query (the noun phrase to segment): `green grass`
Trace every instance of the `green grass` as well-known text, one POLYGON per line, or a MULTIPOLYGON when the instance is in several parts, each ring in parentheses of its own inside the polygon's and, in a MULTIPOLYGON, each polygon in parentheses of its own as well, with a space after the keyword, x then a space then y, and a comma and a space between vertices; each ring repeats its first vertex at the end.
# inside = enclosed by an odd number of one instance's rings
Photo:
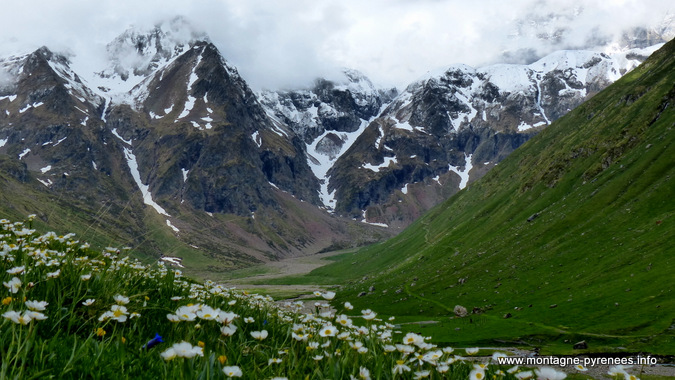
MULTIPOLYGON (((63 379, 151 378, 198 379, 226 378, 233 365, 246 378, 265 379, 280 376, 293 379, 345 379, 367 370, 372 378, 385 379, 418 377, 415 372, 426 371, 429 379, 465 378, 473 368, 470 361, 454 359, 453 354, 424 343, 424 337, 415 336, 415 342, 402 343, 405 337, 380 319, 365 319, 366 315, 335 302, 333 306, 340 315, 299 313, 295 304, 279 305, 267 296, 236 291, 209 281, 200 283, 181 276, 178 271, 159 265, 145 265, 111 248, 101 252, 70 234, 59 236, 54 233, 41 234, 34 230, 31 217, 24 223, 0 219, 0 280, 3 284, 0 300, 0 379, 58 378, 63 379), (266 331, 267 336, 257 339, 255 333, 266 331), (403 354, 404 349, 412 349, 417 355, 403 354), (394 370, 398 366, 403 372, 395 376, 394 370), (229 332, 223 330, 235 326, 236 330, 229 332)), ((491 365, 483 370, 483 375, 501 379, 515 379, 513 374, 498 374, 499 366, 491 365)), ((330 302, 318 297, 319 302, 330 302)))
MULTIPOLYGON (((0 221, 0 279, 5 293, 0 299, 0 378, 166 378, 205 379, 226 377, 223 372, 236 365, 245 378, 270 378, 276 376, 317 379, 350 378, 366 368, 374 379, 413 378, 427 370, 429 379, 466 378, 473 368, 471 359, 457 361, 454 355, 472 356, 463 348, 475 346, 484 335, 486 345, 495 336, 504 337, 503 346, 514 345, 506 339, 516 339, 524 324, 514 319, 509 321, 512 328, 507 332, 489 315, 476 316, 471 319, 441 318, 438 323, 428 323, 428 317, 422 315, 391 318, 381 315, 371 321, 364 318, 362 312, 348 308, 339 301, 331 303, 341 316, 305 314, 293 310, 293 306, 277 305, 269 296, 246 292, 236 291, 211 282, 199 283, 161 265, 145 265, 111 248, 99 252, 72 235, 38 234, 30 217, 27 223, 13 223, 4 219, 0 221), (346 334, 343 338, 321 335, 321 330, 328 326, 346 334), (264 330, 270 334, 264 340, 256 340, 251 333, 264 330), (158 333, 163 340, 151 348, 143 348, 158 333), (233 335, 224 335, 220 330, 225 326, 237 326, 233 335), (419 337, 418 343, 406 343, 405 337, 419 337), (404 366, 403 374, 394 375, 393 368, 404 366), (365 348, 361 353, 351 346, 358 342, 365 348), (340 320, 348 317, 354 325, 341 325, 340 320), (26 301, 45 301, 37 308, 26 301), (412 355, 403 353, 406 346, 416 352, 412 355), (455 350, 441 351, 440 347, 452 346, 455 350), (270 359, 280 359, 280 364, 270 364, 270 359), (180 351, 180 345, 187 347, 189 352, 180 351), (309 342, 324 346, 315 349, 309 342), (225 319, 228 312, 237 315, 225 319)), ((491 363, 483 374, 494 379, 515 379, 514 374, 497 372, 508 369, 491 363)), ((500 349, 482 347, 478 356, 488 357, 500 349)), ((330 302, 315 296, 303 298, 311 302, 330 302)), ((545 333, 547 326, 534 326, 545 333)), ((301 296, 287 292, 283 297, 301 296)))
POLYGON ((388 315, 420 316, 443 324, 424 326, 445 342, 467 343, 517 339, 541 347, 544 352, 572 353, 572 344, 581 339, 594 342, 588 349, 594 352, 624 349, 671 355, 675 354, 675 299, 671 283, 675 257, 675 203, 672 198, 675 187, 675 43, 671 42, 641 66, 534 137, 482 178, 431 211, 393 239, 341 257, 335 263, 316 270, 306 276, 277 279, 276 283, 326 283, 345 284, 342 296, 352 300, 356 307, 373 307, 388 315), (448 323, 455 305, 479 309, 490 322, 471 335, 448 323))

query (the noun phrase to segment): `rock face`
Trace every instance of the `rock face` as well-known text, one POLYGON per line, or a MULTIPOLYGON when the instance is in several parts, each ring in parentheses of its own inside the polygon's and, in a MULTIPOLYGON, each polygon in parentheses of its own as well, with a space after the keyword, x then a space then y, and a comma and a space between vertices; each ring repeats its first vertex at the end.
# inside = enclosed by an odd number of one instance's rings
POLYGON ((377 88, 362 74, 354 70, 345 69, 342 73, 343 77, 335 80, 317 79, 313 87, 308 89, 287 91, 263 91, 258 95, 269 116, 281 123, 287 125, 295 135, 302 140, 309 159, 309 165, 321 183, 320 197, 325 207, 332 210, 335 206, 335 198, 327 189, 326 174, 338 157, 344 154, 365 129, 370 121, 379 115, 380 111, 397 95, 397 90, 377 88))
POLYGON ((224 61, 213 44, 206 42, 197 42, 170 64, 155 73, 143 86, 150 90, 139 91, 143 96, 134 98, 135 107, 123 106, 112 107, 107 117, 108 123, 120 136, 121 141, 131 141, 128 148, 142 162, 154 163, 140 168, 141 176, 154 195, 165 200, 166 207, 177 209, 179 203, 187 202, 195 209, 211 212, 249 215, 261 206, 275 207, 276 203, 272 193, 280 189, 313 204, 318 204, 317 183, 307 164, 307 158, 298 139, 279 138, 286 131, 274 125, 266 116, 252 92, 237 72, 224 61))
POLYGON ((174 21, 167 30, 158 27, 146 33, 127 31, 108 46, 110 66, 83 79, 72 71, 69 60, 44 48, 30 54, 0 61, 0 68, 14 80, 0 88, 0 179, 10 181, 2 196, 12 200, 7 209, 20 207, 28 197, 59 199, 59 205, 41 205, 46 209, 28 210, 47 217, 51 208, 84 215, 85 223, 105 225, 110 235, 119 237, 120 243, 136 247, 145 253, 158 256, 163 245, 195 257, 208 256, 206 269, 216 271, 284 256, 353 246, 375 241, 391 235, 388 231, 331 216, 320 208, 319 181, 311 170, 304 140, 287 125, 269 117, 237 70, 228 64, 213 44, 195 34, 173 29, 174 21), (154 240, 157 229, 171 241, 154 240))
MULTIPOLYGON (((105 182, 122 161, 111 156, 115 146, 107 146, 104 142, 113 136, 103 128, 103 124, 99 117, 103 99, 88 89, 70 68, 69 62, 65 57, 55 54, 44 47, 28 55, 7 60, 2 63, 5 70, 16 73, 15 80, 0 93, 0 134, 4 143, 0 145, 0 154, 19 161, 44 188, 77 193, 80 199, 95 199, 100 195, 87 192, 91 185, 99 181, 105 182)), ((29 176, 27 172, 19 176, 26 182, 29 176)), ((111 182, 104 186, 119 187, 120 185, 111 182)))
MULTIPOLYGON (((587 52, 560 52, 528 65, 499 65, 476 69, 459 65, 416 81, 399 94, 396 89, 377 88, 360 72, 345 69, 338 78, 319 79, 308 89, 254 92, 207 38, 179 18, 147 31, 129 29, 107 46, 108 66, 75 72, 69 59, 44 48, 27 55, 0 60, 0 87, 0 181, 3 185, 4 212, 41 213, 45 222, 56 208, 65 215, 77 215, 85 231, 96 224, 113 239, 155 255, 166 248, 209 258, 196 260, 216 271, 293 254, 304 254, 374 242, 394 233, 359 221, 404 228, 425 211, 475 180, 542 128, 621 76, 654 50, 636 50, 613 56, 587 52)), ((70 231, 69 217, 63 217, 63 226, 70 231)))
POLYGON ((408 86, 377 118, 372 121, 347 152, 338 159, 328 173, 328 191, 335 191, 335 211, 340 214, 397 227, 407 226, 423 212, 458 191, 483 174, 544 127, 574 108, 641 62, 637 51, 616 56, 581 51, 563 51, 548 56, 530 65, 495 65, 477 69, 462 65, 453 66, 443 72, 430 75, 408 86))

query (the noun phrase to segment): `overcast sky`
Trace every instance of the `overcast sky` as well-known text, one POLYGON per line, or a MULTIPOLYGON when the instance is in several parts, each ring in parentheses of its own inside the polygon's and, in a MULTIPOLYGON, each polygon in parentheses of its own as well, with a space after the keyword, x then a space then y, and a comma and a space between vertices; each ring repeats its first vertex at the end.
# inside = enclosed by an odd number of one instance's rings
POLYGON ((456 63, 478 66, 503 61, 506 55, 516 62, 524 51, 529 58, 555 50, 587 45, 590 38, 612 39, 631 26, 658 25, 666 18, 672 22, 675 9, 672 0, 613 0, 583 1, 559 0, 241 0, 21 0, 3 4, 0 16, 0 54, 25 53, 43 45, 58 51, 68 50, 80 57, 101 49, 115 37, 131 26, 147 28, 163 20, 179 15, 186 17, 196 28, 205 31, 223 54, 254 88, 275 88, 310 82, 315 77, 328 74, 341 66, 361 70, 378 84, 401 87, 430 71, 456 63), (550 33, 565 27, 562 39, 555 42, 538 40, 535 34, 550 33), (561 16, 546 23, 546 16, 554 13, 561 16))

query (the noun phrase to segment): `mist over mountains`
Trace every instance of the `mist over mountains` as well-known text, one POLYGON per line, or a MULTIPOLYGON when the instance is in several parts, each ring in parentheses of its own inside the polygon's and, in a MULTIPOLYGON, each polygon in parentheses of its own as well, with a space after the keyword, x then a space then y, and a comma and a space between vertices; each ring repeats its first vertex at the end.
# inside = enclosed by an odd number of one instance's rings
POLYGON ((484 1, 464 4, 452 1, 395 2, 380 0, 365 2, 351 0, 316 2, 281 1, 271 4, 267 1, 204 0, 198 6, 173 0, 152 0, 142 3, 127 0, 98 2, 95 6, 69 0, 54 4, 40 0, 29 0, 7 5, 0 17, 4 27, 0 37, 0 56, 25 53, 46 45, 52 50, 73 56, 73 63, 96 60, 99 66, 106 66, 105 46, 132 25, 136 30, 147 30, 178 15, 183 15, 197 33, 206 32, 228 61, 237 67, 253 90, 307 87, 317 77, 331 78, 340 75, 340 67, 358 69, 376 83, 401 89, 430 70, 458 63, 479 67, 499 63, 529 64, 555 51, 589 49, 608 53, 625 44, 625 39, 642 41, 649 35, 653 46, 659 38, 672 39, 674 10, 671 4, 658 0, 631 1, 615 0, 600 3, 575 0, 520 0, 508 2, 484 1))

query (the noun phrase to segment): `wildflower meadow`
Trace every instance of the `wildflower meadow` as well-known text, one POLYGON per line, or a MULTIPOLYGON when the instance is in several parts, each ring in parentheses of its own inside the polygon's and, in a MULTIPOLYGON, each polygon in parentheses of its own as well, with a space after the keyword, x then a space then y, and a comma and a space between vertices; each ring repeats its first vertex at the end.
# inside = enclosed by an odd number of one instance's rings
MULTIPOLYGON (((223 378, 272 379, 507 379, 526 378, 563 379, 566 374, 553 368, 536 369, 498 366, 496 359, 501 353, 478 358, 479 350, 435 346, 427 337, 413 333, 401 334, 389 318, 380 318, 374 310, 354 310, 350 303, 332 304, 334 292, 316 292, 317 303, 309 314, 302 302, 276 302, 268 296, 249 294, 211 282, 198 283, 160 262, 148 266, 128 256, 125 251, 110 247, 97 251, 71 234, 60 236, 52 232, 41 234, 32 228, 33 215, 24 222, 0 221, 0 300, 0 378, 24 379, 43 378, 131 378, 200 379, 223 378)), ((618 378, 630 376, 620 367, 613 375, 618 378)))

